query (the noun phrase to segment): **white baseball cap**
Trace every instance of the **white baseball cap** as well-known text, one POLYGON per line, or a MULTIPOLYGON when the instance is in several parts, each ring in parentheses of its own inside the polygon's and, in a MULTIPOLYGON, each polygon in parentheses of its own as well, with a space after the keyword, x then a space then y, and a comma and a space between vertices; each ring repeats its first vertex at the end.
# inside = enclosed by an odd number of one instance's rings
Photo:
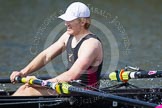
POLYGON ((84 4, 80 2, 75 2, 71 4, 67 9, 65 13, 58 17, 59 18, 60 18, 66 21, 71 21, 78 18, 90 17, 90 11, 88 7, 84 4))

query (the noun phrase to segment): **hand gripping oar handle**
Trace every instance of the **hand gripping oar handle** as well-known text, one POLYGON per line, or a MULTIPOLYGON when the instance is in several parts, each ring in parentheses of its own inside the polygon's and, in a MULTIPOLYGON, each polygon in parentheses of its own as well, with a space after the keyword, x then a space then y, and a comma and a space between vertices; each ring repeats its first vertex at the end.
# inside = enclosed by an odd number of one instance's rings
MULTIPOLYGON (((59 94, 69 94, 70 93, 68 89, 68 87, 72 86, 65 82, 63 83, 55 83, 43 80, 39 79, 30 79, 28 83, 32 85, 34 84, 39 85, 45 87, 47 87, 54 90, 59 94)), ((27 83, 27 78, 23 77, 16 77, 15 80, 16 82, 23 83, 27 83)))
MULTIPOLYGON (((45 83, 42 80, 38 79, 31 79, 29 82, 29 84, 37 84, 39 85, 48 87, 55 90, 57 93, 62 94, 76 93, 84 95, 95 96, 99 97, 101 99, 113 101, 112 100, 119 102, 125 103, 137 106, 143 106, 149 108, 159 108, 159 106, 158 105, 153 103, 149 103, 147 102, 134 99, 124 97, 113 95, 109 93, 104 92, 100 92, 89 90, 87 90, 83 88, 75 87, 65 82, 66 83, 56 83, 48 82, 44 84, 41 83, 45 83)), ((27 82, 26 78, 16 77, 16 79, 14 79, 18 82, 26 83, 27 82)))
MULTIPOLYGON (((50 88, 55 89, 55 87, 56 83, 49 82, 44 80, 38 79, 30 79, 28 83, 32 85, 34 84, 46 87, 50 88)), ((23 77, 16 77, 15 80, 16 82, 23 83, 27 83, 27 78, 23 77)))
POLYGON ((134 79, 147 78, 158 78, 162 77, 162 71, 146 71, 142 70, 136 71, 126 71, 123 69, 119 71, 111 72, 108 76, 108 77, 110 80, 126 82, 130 79, 134 79))
MULTIPOLYGON (((10 78, 6 77, 0 77, 0 83, 11 83, 11 82, 10 78)), ((38 79, 46 80, 52 78, 49 76, 37 76, 38 79)))

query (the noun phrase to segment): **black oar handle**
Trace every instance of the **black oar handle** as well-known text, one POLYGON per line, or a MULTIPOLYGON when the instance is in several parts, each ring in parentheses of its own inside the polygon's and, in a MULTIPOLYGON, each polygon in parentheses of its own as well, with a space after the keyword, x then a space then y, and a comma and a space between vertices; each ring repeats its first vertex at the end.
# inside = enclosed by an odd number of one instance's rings
POLYGON ((120 81, 126 82, 130 79, 134 79, 147 78, 158 78, 162 77, 162 71, 147 71, 143 70, 133 71, 126 71, 123 69, 121 70, 109 73, 108 75, 108 79, 117 81, 121 82, 120 81))
POLYGON ((162 71, 147 71, 141 70, 143 71, 130 72, 129 77, 129 78, 133 79, 134 78, 158 78, 162 77, 162 71))

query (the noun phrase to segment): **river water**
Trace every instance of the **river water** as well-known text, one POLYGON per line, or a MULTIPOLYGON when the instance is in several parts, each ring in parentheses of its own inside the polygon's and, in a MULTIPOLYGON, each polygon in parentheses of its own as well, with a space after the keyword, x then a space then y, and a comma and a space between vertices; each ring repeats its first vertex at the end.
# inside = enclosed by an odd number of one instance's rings
MULTIPOLYGON (((80 0, 88 5, 91 11, 92 24, 90 29, 94 33, 100 38, 103 44, 104 50, 104 64, 102 72, 104 73, 108 73, 115 70, 123 68, 127 65, 136 66, 142 69, 147 70, 162 70, 162 31, 161 33, 162 27, 161 23, 162 21, 162 11, 161 0, 97 0, 80 0)), ((57 18, 61 14, 65 11, 68 5, 74 1, 72 0, 65 1, 63 0, 0 0, 0 77, 9 77, 10 73, 14 70, 20 70, 25 66, 40 52, 58 39, 59 37, 66 29, 63 21, 57 18)), ((66 57, 64 53, 49 64, 45 67, 38 71, 42 74, 48 74, 52 76, 58 75, 66 69, 66 57)), ((157 81, 161 83, 161 79, 150 79, 142 81, 147 84, 142 83, 142 85, 151 86, 155 86, 157 81), (150 85, 150 82, 154 84, 150 85)), ((138 84, 141 85, 141 79, 138 84)), ((37 72, 36 75, 40 75, 37 72)))

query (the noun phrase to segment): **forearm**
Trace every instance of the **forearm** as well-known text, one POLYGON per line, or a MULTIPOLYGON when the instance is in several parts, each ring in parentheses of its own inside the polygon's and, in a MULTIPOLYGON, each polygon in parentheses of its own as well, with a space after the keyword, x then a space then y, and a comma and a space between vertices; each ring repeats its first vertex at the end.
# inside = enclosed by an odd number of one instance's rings
POLYGON ((25 68, 20 71, 21 73, 22 71, 23 76, 26 76, 31 73, 35 71, 36 71, 42 67, 46 64, 47 64, 48 60, 47 62, 45 54, 41 53, 33 59, 25 68))
POLYGON ((24 75, 25 76, 41 68, 49 62, 63 51, 65 50, 63 49, 62 45, 58 45, 57 43, 55 44, 54 44, 50 47, 42 52, 37 56, 23 69, 21 71, 24 75))
POLYGON ((52 78, 46 81, 55 82, 67 82, 77 79, 77 77, 75 77, 72 75, 70 74, 72 73, 70 73, 67 71, 63 73, 54 78, 52 78))

